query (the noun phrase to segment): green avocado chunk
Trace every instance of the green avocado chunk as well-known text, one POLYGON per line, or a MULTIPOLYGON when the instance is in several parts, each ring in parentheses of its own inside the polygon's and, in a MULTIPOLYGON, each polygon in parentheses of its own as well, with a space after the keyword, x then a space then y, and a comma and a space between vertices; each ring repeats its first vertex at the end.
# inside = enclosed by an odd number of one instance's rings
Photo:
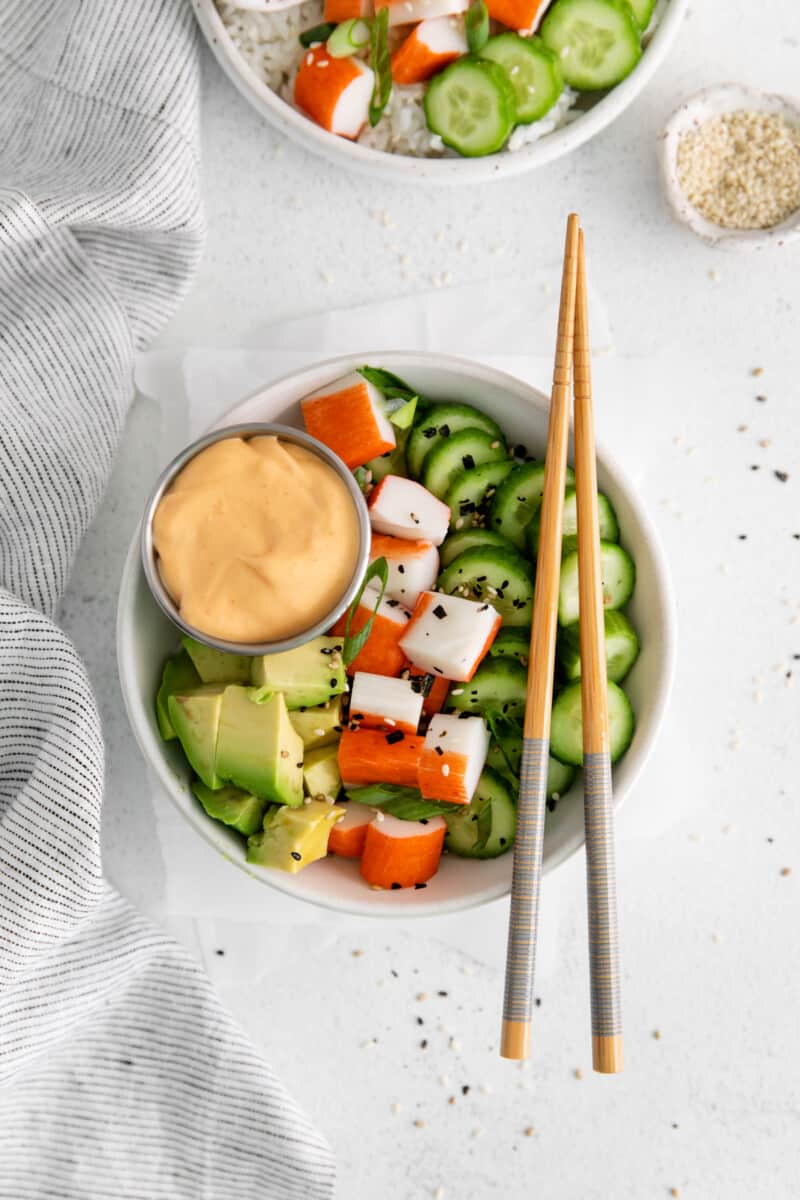
POLYGON ((215 765, 217 742, 223 696, 223 687, 208 685, 171 695, 168 700, 168 713, 172 725, 190 764, 206 786, 214 791, 224 783, 217 773, 215 765))
POLYGON ((218 790, 211 790, 201 780, 197 779, 192 782, 192 790, 209 816, 235 829, 247 837, 257 832, 261 826, 265 807, 265 800, 229 785, 224 786, 218 790))
POLYGON ((296 874, 311 862, 326 857, 330 830, 334 823, 345 815, 344 807, 330 804, 324 801, 312 800, 299 809, 289 809, 285 805, 269 808, 264 817, 263 830, 248 838, 247 859, 252 863, 296 874))
POLYGON ((305 789, 310 796, 315 797, 322 796, 337 797, 342 785, 338 764, 338 744, 330 744, 306 752, 304 762, 303 773, 305 789))
POLYGON ((297 807, 303 803, 302 769, 303 765, 303 741, 291 724, 283 695, 279 692, 259 700, 257 690, 229 684, 223 691, 216 756, 216 769, 220 778, 246 791, 274 802, 297 807))
POLYGON ((188 636, 183 636, 181 640, 184 647, 191 659, 203 683, 250 683, 251 657, 226 653, 205 645, 188 636))
POLYGON ((166 660, 163 670, 161 683, 156 697, 156 713, 158 726, 162 739, 166 741, 175 739, 177 735, 169 717, 168 702, 170 695, 197 687, 202 682, 188 654, 183 650, 176 655, 166 660))
POLYGON ((256 686, 283 693, 289 710, 320 705, 347 690, 346 672, 342 656, 342 638, 320 636, 290 651, 258 656, 252 660, 252 683, 256 686))
POLYGON ((342 704, 341 697, 336 697, 324 705, 290 712, 289 717, 293 727, 302 739, 306 751, 338 742, 342 729, 342 704))

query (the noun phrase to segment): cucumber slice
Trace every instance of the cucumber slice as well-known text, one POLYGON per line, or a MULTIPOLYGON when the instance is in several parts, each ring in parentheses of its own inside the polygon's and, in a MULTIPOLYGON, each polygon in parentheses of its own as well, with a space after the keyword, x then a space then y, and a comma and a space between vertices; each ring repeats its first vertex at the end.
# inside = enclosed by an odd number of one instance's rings
MULTIPOLYGON (((568 489, 565 493, 562 532, 562 556, 577 548, 577 503, 575 489, 568 489)), ((600 539, 609 542, 617 542, 619 538, 619 525, 612 505, 604 494, 598 493, 597 497, 600 539)), ((534 557, 538 554, 539 531, 542 509, 538 509, 527 529, 528 548, 534 557)))
POLYGON ((532 618, 533 584, 533 571, 529 563, 514 550, 487 546, 476 546, 457 556, 441 573, 437 582, 438 589, 449 594, 490 603, 502 617, 504 623, 513 626, 529 626, 532 618))
POLYGON ((425 459, 421 479, 422 484, 437 497, 443 498, 459 474, 485 463, 504 461, 508 458, 504 439, 479 429, 466 428, 448 437, 440 437, 425 459))
POLYGON ((649 25, 655 8, 656 0, 628 0, 629 3, 641 32, 645 32, 649 25))
MULTIPOLYGON (((569 684, 557 697, 552 710, 550 744, 551 753, 561 762, 575 766, 581 765, 583 761, 581 684, 579 680, 569 684)), ((635 718, 629 699, 618 684, 608 681, 609 744, 611 763, 616 762, 628 748, 632 740, 635 727, 635 718)))
POLYGON ((477 526, 471 526, 450 534, 439 548, 441 568, 446 567, 457 557, 466 550, 479 546, 510 549, 514 549, 510 542, 501 535, 477 526))
POLYGON ((513 469, 513 461, 507 457, 505 460, 485 463, 473 469, 464 471, 455 478, 444 498, 451 510, 451 528, 459 530, 471 528, 475 523, 481 524, 499 485, 513 469))
POLYGON ((466 428, 482 429, 497 439, 503 440, 503 432, 496 422, 478 409, 463 403, 444 402, 430 406, 416 422, 410 433, 406 447, 406 455, 408 470, 411 477, 417 480, 421 478, 424 461, 440 438, 445 438, 466 428))
MULTIPOLYGON (((521 463, 514 469, 498 488, 489 516, 488 527, 503 534, 520 550, 525 550, 525 531, 540 506, 544 484, 544 464, 536 461, 521 463)), ((571 488, 574 484, 574 473, 567 467, 567 483, 571 488)))
MULTIPOLYGON (((632 625, 622 612, 606 610, 604 616, 607 678, 615 682, 621 682, 636 662, 640 649, 638 637, 632 625)), ((558 632, 558 654, 566 679, 571 680, 579 678, 581 673, 579 625, 575 624, 558 632)))
POLYGON ((489 155, 501 149, 510 135, 516 120, 515 92, 508 75, 497 63, 466 56, 459 59, 433 78, 425 94, 424 107, 428 128, 441 137, 444 143, 465 157, 489 155))
POLYGON ((540 31, 543 42, 558 56, 565 82, 578 91, 592 91, 610 88, 622 81, 636 66, 641 56, 640 27, 628 0, 555 0, 544 19, 540 31))
MULTIPOLYGON (((629 600, 635 587, 636 571, 634 561, 619 544, 601 541, 600 546, 604 609, 622 608, 629 600)), ((566 627, 579 620, 578 554, 576 550, 562 559, 559 590, 559 622, 566 627)))
POLYGON ((505 32, 489 39, 485 47, 481 50, 481 57, 497 62, 507 73, 514 89, 518 124, 528 124, 543 117, 557 101, 563 89, 563 76, 557 55, 537 36, 523 37, 513 32, 505 32))
POLYGON ((500 629, 489 650, 489 656, 494 657, 512 657, 517 659, 524 668, 528 666, 530 646, 530 638, 531 632, 529 627, 505 627, 500 629))
POLYGON ((514 842, 516 822, 516 807, 513 793, 503 776, 486 766, 482 773, 471 803, 444 815, 447 828, 444 845, 447 850, 459 856, 478 859, 495 858, 511 849, 514 842))
POLYGON ((395 449, 367 462, 363 470, 371 473, 371 477, 368 481, 369 486, 379 483, 388 474, 403 476, 407 475, 404 449, 400 438, 398 436, 395 449))
MULTIPOLYGON (((487 762, 510 782, 515 794, 518 794, 522 752, 522 736, 521 727, 516 728, 510 726, 491 741, 487 762)), ((547 799, 558 800, 568 792, 576 776, 575 767, 562 763, 549 754, 546 789, 547 799)))
POLYGON ((525 707, 527 682, 527 671, 512 657, 484 659, 471 681, 458 684, 451 689, 447 698, 447 710, 483 713, 492 708, 509 717, 521 717, 525 707))

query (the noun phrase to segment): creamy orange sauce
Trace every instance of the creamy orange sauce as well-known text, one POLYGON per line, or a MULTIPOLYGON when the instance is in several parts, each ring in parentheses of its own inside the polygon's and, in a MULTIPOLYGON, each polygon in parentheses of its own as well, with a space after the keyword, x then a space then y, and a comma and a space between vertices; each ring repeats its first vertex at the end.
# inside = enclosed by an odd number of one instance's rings
POLYGON ((267 642, 300 634, 325 616, 345 592, 356 566, 359 546, 359 528, 355 504, 344 483, 327 463, 306 449, 269 435, 245 440, 233 436, 205 448, 182 469, 158 505, 153 522, 153 535, 163 581, 185 621, 204 633, 232 642, 267 642))

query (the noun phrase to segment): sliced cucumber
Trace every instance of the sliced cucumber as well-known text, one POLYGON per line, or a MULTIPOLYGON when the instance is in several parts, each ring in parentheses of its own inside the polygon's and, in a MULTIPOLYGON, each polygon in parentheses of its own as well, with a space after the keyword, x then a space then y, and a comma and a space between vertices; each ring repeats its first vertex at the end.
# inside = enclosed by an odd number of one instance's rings
POLYGON ((511 849, 514 842, 516 822, 516 807, 513 793, 502 775, 486 766, 482 773, 471 803, 459 806, 455 811, 448 811, 444 817, 447 827, 444 845, 447 850, 459 856, 480 859, 495 858, 511 849))
MULTIPOLYGON (((511 784, 515 793, 518 793, 522 753, 522 736, 521 727, 515 728, 510 725, 491 742, 487 761, 491 767, 500 772, 511 784)), ((549 754, 546 792, 548 799, 557 800, 568 792, 574 781, 576 773, 575 767, 562 763, 549 754)))
POLYGON ((444 438, 440 437, 425 459, 420 482, 439 499, 443 498, 459 474, 485 463, 507 461, 507 451, 505 441, 499 437, 480 429, 467 428, 444 438))
POLYGON ((526 698, 527 672, 514 658, 485 658, 470 682, 457 683, 449 692, 446 703, 448 710, 483 713, 493 708, 508 717, 521 717, 524 712, 526 698))
POLYGON ((631 5, 625 0, 555 0, 544 19, 540 31, 543 41, 558 56, 565 82, 578 91, 592 91, 610 88, 622 81, 636 66, 641 56, 640 28, 631 5))
POLYGON ((514 89, 518 124, 528 124, 543 117, 557 101, 563 89, 563 76, 557 55, 537 36, 525 37, 513 32, 506 32, 491 38, 481 51, 481 57, 489 59, 499 64, 507 73, 514 89))
POLYGON ((490 603, 502 617, 505 624, 513 626, 529 626, 531 622, 533 594, 533 570, 529 563, 515 550, 488 546, 474 546, 453 559, 438 578, 437 585, 440 591, 474 600, 490 603))
POLYGON ((487 462, 470 470, 465 470, 455 478, 444 498, 451 510, 451 528, 457 530, 468 529, 476 523, 482 523, 499 485, 513 469, 513 461, 507 458, 502 461, 487 462))
MULTIPOLYGON (((619 609, 627 603, 634 591, 636 575, 635 563, 619 544, 601 541, 600 546, 604 609, 619 609)), ((562 559, 559 590, 559 622, 566 627, 579 620, 578 554, 576 550, 562 559)))
POLYGON ((638 25, 642 33, 645 32, 649 25, 655 8, 656 0, 628 0, 638 25))
MULTIPOLYGON (((520 550, 525 550, 525 531, 540 506, 544 484, 544 464, 535 460, 518 465, 498 488, 489 516, 488 527, 503 534, 520 550)), ((574 473, 567 467, 567 483, 571 488, 574 483, 574 473)))
POLYGON ((510 542, 501 535, 479 527, 471 526, 450 534, 440 548, 440 561, 442 568, 448 566, 455 558, 466 550, 481 546, 510 549, 514 549, 510 542))
MULTIPOLYGON (((550 744, 551 753, 561 762, 575 766, 581 765, 583 760, 581 684, 579 680, 568 685, 557 697, 552 710, 550 744)), ((616 683, 608 682, 609 747, 611 762, 616 762, 628 748, 632 740, 635 727, 635 718, 631 704, 623 690, 616 683)))
MULTIPOLYGON (((639 641, 635 630, 625 615, 617 611, 605 610, 604 616, 607 677, 614 682, 621 682, 633 666, 639 654, 639 641)), ((579 678, 581 673, 579 623, 560 630, 558 640, 558 654, 566 679, 571 680, 579 678)))
POLYGON ((508 138, 516 121, 515 92, 508 75, 497 63, 466 56, 447 67, 430 82, 424 98, 424 109, 428 128, 441 137, 444 143, 464 156, 484 156, 500 150, 508 138))
POLYGON ((442 402, 429 407, 416 422, 410 433, 406 447, 406 455, 408 470, 411 478, 421 479, 423 465, 428 454, 441 439, 445 439, 455 433, 467 428, 481 429, 502 441, 504 435, 498 424, 484 413, 469 405, 452 402, 442 402))
MULTIPOLYGON (((562 554, 568 554, 577 547, 577 503, 575 490, 571 488, 565 492, 562 532, 562 554)), ((597 497, 600 539, 609 542, 616 542, 619 538, 619 525, 612 505, 604 494, 598 493, 597 497)), ((538 509, 527 529, 527 539, 530 552, 535 557, 538 552, 538 546, 541 509, 538 509)))
POLYGON ((505 627, 499 631, 489 650, 489 656, 494 657, 515 657, 523 667, 527 667, 529 659, 530 641, 530 627, 505 627))
POLYGON ((376 484, 389 474, 403 476, 407 475, 404 448, 399 437, 395 449, 367 462, 363 470, 371 473, 371 477, 367 480, 367 484, 376 484))
POLYGON ((551 754, 548 758, 548 773, 546 786, 548 799, 557 800, 564 796, 570 789, 576 777, 576 770, 573 765, 562 763, 551 754))

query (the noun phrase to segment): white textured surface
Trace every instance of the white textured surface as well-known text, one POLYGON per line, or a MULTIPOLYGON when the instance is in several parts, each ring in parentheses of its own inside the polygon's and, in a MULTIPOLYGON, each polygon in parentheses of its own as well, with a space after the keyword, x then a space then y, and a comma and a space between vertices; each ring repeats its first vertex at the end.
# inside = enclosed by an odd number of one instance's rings
POLYGON ((789 92, 796 82, 800 21, 790 0, 755 6, 734 0, 694 10, 666 67, 631 112, 575 157, 524 180, 464 192, 398 189, 344 174, 288 146, 276 158, 276 139, 207 61, 204 170, 211 235, 196 287, 161 343, 175 367, 175 406, 182 392, 175 351, 188 345, 261 346, 261 331, 274 320, 420 288, 449 270, 457 283, 556 265, 566 209, 576 207, 586 220, 593 279, 610 317, 616 351, 595 363, 599 430, 638 477, 673 557, 682 634, 673 709, 663 739, 618 828, 627 1070, 618 1080, 591 1077, 582 864, 578 858, 546 883, 534 1060, 526 1072, 496 1058, 506 906, 408 928, 304 919, 299 937, 285 908, 260 923, 169 916, 149 783, 120 706, 113 650, 115 588, 128 539, 175 422, 144 399, 136 405, 107 502, 84 547, 62 612, 98 687, 107 741, 106 863, 115 883, 202 954, 226 1000, 339 1151, 343 1200, 428 1198, 441 1186, 447 1199, 646 1200, 678 1187, 683 1198, 794 1197, 800 1175, 800 1026, 797 1020, 798 805, 800 692, 785 675, 800 672, 800 521, 800 435, 797 422, 799 259, 791 250, 742 258, 715 253, 670 221, 659 187, 655 135, 682 96, 709 81, 731 79, 789 92), (369 214, 387 211, 391 228, 369 214))

